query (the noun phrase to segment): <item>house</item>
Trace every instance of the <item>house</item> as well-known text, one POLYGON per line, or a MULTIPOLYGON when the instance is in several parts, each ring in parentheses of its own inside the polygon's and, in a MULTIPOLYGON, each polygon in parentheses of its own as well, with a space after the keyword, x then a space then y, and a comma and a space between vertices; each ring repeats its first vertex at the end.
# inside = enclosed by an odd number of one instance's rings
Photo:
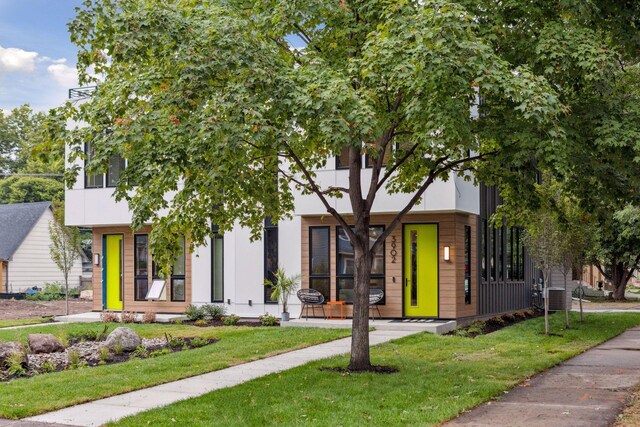
MULTIPOLYGON (((229 312, 244 316, 256 317, 265 313, 278 314, 279 308, 262 282, 280 265, 290 274, 302 273, 302 287, 318 289, 328 301, 339 300, 350 302, 353 291, 353 250, 345 233, 313 195, 296 194, 294 218, 276 224, 266 219, 262 240, 251 242, 249 230, 238 227, 223 235, 214 226, 205 245, 190 253, 187 244, 182 239, 183 252, 177 257, 172 276, 162 280, 155 269, 149 247, 150 226, 131 230, 131 214, 125 201, 116 202, 112 196, 120 173, 126 165, 125 159, 113 157, 105 174, 90 175, 84 172, 82 162, 78 162, 81 172, 73 187, 66 191, 66 220, 68 225, 91 227, 93 231, 93 270, 94 310, 182 313, 189 304, 223 303, 229 312)), ((370 287, 384 290, 384 298, 379 306, 382 317, 395 318, 472 319, 531 307, 531 287, 537 280, 537 274, 526 253, 520 228, 490 228, 489 218, 501 201, 495 190, 453 175, 448 181, 437 181, 426 192, 420 204, 415 206, 388 238, 374 261, 370 287)), ((372 238, 390 224, 394 213, 410 199, 410 194, 379 194, 372 214, 372 238)), ((342 168, 338 159, 329 158, 324 166, 316 171, 318 181, 322 186, 347 187, 348 171, 342 168)), ((330 199, 333 206, 338 212, 350 212, 350 203, 343 199, 330 199)), ((289 302, 293 318, 300 314, 300 302, 293 296, 289 302)), ((88 143, 84 149, 90 159, 92 146, 88 143)))
MULTIPOLYGON (((49 282, 64 282, 63 274, 52 260, 50 254, 51 239, 49 232, 49 224, 53 219, 51 202, 39 202, 35 203, 9 204, 0 204, 0 293, 12 293, 23 292, 35 286, 40 287, 49 282)), ((70 285, 77 288, 82 272, 82 262, 78 260, 69 274, 70 285)))

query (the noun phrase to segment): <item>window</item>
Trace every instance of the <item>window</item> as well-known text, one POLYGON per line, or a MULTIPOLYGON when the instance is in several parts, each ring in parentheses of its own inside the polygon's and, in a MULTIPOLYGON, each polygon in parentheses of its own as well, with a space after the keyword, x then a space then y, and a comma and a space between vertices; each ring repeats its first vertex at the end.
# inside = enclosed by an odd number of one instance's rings
POLYGON ((471 304, 471 226, 465 226, 465 231, 464 238, 465 236, 464 254, 465 266, 464 264, 465 272, 464 292, 465 298, 465 304, 471 304))
POLYGON ((481 260, 482 279, 485 283, 488 279, 487 274, 487 249, 488 227, 488 222, 485 218, 482 221, 482 229, 480 235, 481 260))
POLYGON ((116 187, 122 171, 124 171, 126 164, 125 159, 118 155, 113 155, 110 160, 107 171, 106 178, 106 187, 116 187))
POLYGON ((84 173, 85 181, 85 188, 102 188, 103 186, 104 177, 103 174, 88 174, 86 171, 87 165, 90 163, 94 156, 94 151, 95 149, 93 143, 87 142, 85 145, 85 151, 86 157, 84 165, 85 175, 84 173))
MULTIPOLYGON (((349 146, 342 148, 340 153, 336 158, 336 169, 348 169, 349 167, 349 146)), ((362 162, 362 158, 360 158, 360 162, 362 162)))
POLYGON ((211 246, 211 302, 223 302, 224 296, 223 280, 224 276, 223 264, 224 258, 224 242, 223 235, 218 232, 218 226, 212 227, 211 246))
POLYGON ((185 301, 185 240, 183 236, 179 242, 181 249, 173 265, 171 277, 171 300, 174 301, 181 302, 185 301))
MULTIPOLYGON (((386 166, 388 162, 390 157, 391 157, 393 144, 389 143, 386 147, 385 149, 382 166, 386 166)), ((365 157, 365 164, 367 168, 372 168, 374 164, 374 163, 377 159, 377 157, 375 158, 367 153, 365 157)))
MULTIPOLYGON (((272 223, 270 218, 265 219, 264 246, 264 275, 265 281, 275 281, 275 273, 278 267, 278 225, 272 223)), ((264 303, 269 304, 278 303, 277 299, 272 299, 271 294, 274 288, 271 286, 264 286, 264 303)))
POLYGON ((134 235, 134 299, 137 301, 142 301, 146 300, 146 297, 149 290, 148 247, 148 235, 144 234, 134 235))
POLYGON ((325 301, 330 301, 330 242, 330 230, 328 226, 323 226, 319 227, 309 227, 309 252, 310 250, 309 259, 310 264, 309 267, 309 287, 318 291, 324 295, 325 301))
POLYGON ((504 271, 504 245, 503 232, 504 228, 502 226, 496 229, 497 235, 497 254, 496 252, 497 267, 498 271, 496 276, 498 281, 503 281, 504 277, 503 273, 504 271))
MULTIPOLYGON (((336 227, 336 261, 337 268, 336 277, 337 281, 336 288, 338 301, 345 301, 349 303, 353 303, 354 287, 354 252, 353 247, 343 227, 336 227)), ((370 288, 385 290, 385 266, 384 243, 374 255, 370 276, 370 288)), ((369 232, 370 246, 384 231, 384 226, 371 226, 369 232)), ((385 304, 384 297, 381 304, 385 304)))
POLYGON ((497 265, 495 257, 496 257, 496 230, 494 227, 490 227, 489 237, 490 237, 489 247, 490 255, 490 281, 495 281, 497 276, 496 273, 497 265))
POLYGON ((506 230, 506 273, 505 271, 507 281, 514 279, 513 270, 513 235, 514 227, 507 227, 506 230))

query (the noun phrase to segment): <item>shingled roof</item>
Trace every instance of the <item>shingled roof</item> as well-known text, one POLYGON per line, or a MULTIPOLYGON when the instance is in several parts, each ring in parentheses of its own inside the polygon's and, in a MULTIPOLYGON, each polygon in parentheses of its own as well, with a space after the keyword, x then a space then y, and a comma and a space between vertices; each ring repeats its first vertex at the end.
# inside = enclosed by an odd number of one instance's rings
POLYGON ((37 202, 35 203, 9 204, 0 204, 0 260, 9 260, 24 240, 45 211, 51 206, 51 202, 37 202))

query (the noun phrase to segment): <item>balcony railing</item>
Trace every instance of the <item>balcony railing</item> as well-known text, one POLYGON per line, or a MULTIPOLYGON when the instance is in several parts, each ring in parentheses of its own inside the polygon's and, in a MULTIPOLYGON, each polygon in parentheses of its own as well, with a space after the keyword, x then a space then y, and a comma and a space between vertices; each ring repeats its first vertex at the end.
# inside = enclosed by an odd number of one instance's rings
POLYGON ((72 100, 76 100, 86 98, 92 95, 95 90, 96 90, 97 86, 86 86, 88 87, 75 88, 69 89, 69 99, 72 100))

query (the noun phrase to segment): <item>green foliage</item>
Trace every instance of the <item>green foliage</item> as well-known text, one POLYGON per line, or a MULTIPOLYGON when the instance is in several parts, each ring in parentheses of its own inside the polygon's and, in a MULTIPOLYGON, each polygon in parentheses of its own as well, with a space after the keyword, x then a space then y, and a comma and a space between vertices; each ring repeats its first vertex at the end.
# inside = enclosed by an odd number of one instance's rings
POLYGON ((193 323, 197 326, 204 326, 208 325, 208 321, 204 319, 200 319, 198 320, 197 320, 193 323))
POLYGON ((149 356, 149 352, 144 346, 140 345, 132 352, 132 357, 142 359, 148 358, 149 356))
POLYGON ((259 316, 260 323, 261 321, 262 326, 276 326, 278 323, 278 319, 274 316, 273 316, 268 313, 263 314, 265 315, 259 316))
POLYGON ((172 353, 171 352, 169 349, 165 348, 162 349, 156 350, 155 350, 150 353, 149 356, 150 357, 152 358, 168 354, 172 353))
POLYGON ((191 304, 186 308, 185 313, 184 313, 188 320, 193 321, 201 320, 205 318, 205 311, 202 307, 191 304))
POLYGON ((76 350, 70 350, 67 355, 67 360, 68 364, 71 369, 76 369, 80 367, 81 360, 80 359, 80 355, 78 351, 76 350))
POLYGON ((99 348, 99 355, 100 361, 102 361, 106 362, 110 357, 110 351, 108 347, 104 346, 103 346, 99 348))
POLYGON ((57 282, 49 282, 45 283, 42 291, 34 294, 28 295, 25 298, 32 301, 49 301, 60 300, 64 299, 65 293, 64 287, 61 283, 57 282))
POLYGON ((279 266, 274 273, 274 277, 273 280, 268 280, 264 282, 264 286, 271 286, 272 288, 271 297, 279 302, 282 306, 282 310, 286 313, 288 308, 287 307, 288 300, 290 296, 299 286, 301 278, 301 275, 296 275, 288 276, 284 270, 279 266))
POLYGON ((226 313, 227 309, 224 304, 206 304, 201 307, 204 312, 206 317, 211 320, 220 320, 226 313))
POLYGON ((17 376, 22 376, 26 374, 26 370, 24 366, 24 354, 20 353, 11 353, 5 361, 6 368, 6 372, 10 375, 17 376))
POLYGON ((230 314, 230 315, 223 317, 223 322, 225 326, 235 326, 239 323, 240 317, 234 314, 230 314))
POLYGON ((182 338, 176 337, 174 337, 169 334, 168 333, 165 337, 167 342, 168 347, 175 350, 175 349, 179 349, 185 346, 186 345, 186 341, 182 338))
POLYGON ((196 337, 192 339, 191 339, 190 343, 192 347, 197 348, 205 346, 209 344, 209 341, 206 339, 200 337, 196 337))
POLYGON ((56 364, 52 361, 45 361, 41 366, 41 371, 44 373, 56 372, 57 368, 56 364))
POLYGON ((123 354, 124 350, 124 348, 120 339, 118 339, 114 345, 113 349, 113 353, 117 355, 119 355, 123 354))
POLYGON ((64 184, 56 180, 48 178, 33 176, 14 176, 4 179, 0 179, 0 204, 25 203, 58 200, 64 199, 64 184))

